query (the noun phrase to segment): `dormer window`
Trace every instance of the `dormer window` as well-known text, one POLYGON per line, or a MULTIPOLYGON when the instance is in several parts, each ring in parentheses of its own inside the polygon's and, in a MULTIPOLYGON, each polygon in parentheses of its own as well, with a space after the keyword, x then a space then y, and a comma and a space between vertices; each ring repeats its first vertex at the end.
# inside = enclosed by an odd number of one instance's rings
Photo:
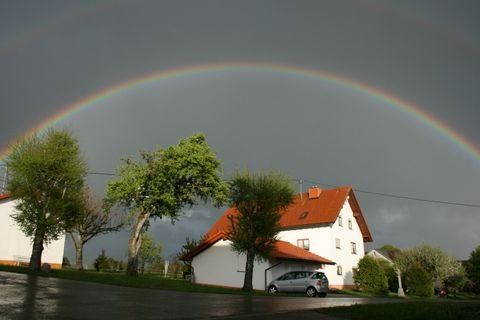
POLYGON ((343 226, 342 216, 338 216, 338 224, 340 227, 344 227, 343 226))
POLYGON ((303 220, 304 219, 308 216, 309 212, 304 212, 300 214, 299 219, 299 220, 303 220))

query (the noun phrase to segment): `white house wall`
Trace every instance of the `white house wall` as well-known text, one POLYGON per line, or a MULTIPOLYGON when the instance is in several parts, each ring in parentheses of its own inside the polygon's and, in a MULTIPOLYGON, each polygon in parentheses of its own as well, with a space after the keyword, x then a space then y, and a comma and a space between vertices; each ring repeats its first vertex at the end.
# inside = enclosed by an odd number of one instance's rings
MULTIPOLYGON (((231 242, 227 240, 226 241, 220 240, 209 248, 193 258, 192 264, 194 275, 194 282, 196 283, 221 286, 237 288, 243 287, 245 273, 246 255, 240 255, 232 250, 231 242)), ((315 263, 288 261, 281 261, 272 260, 268 261, 255 261, 252 284, 255 290, 264 290, 266 284, 287 272, 297 270, 314 270, 320 268, 320 265, 315 263), (267 270, 267 276, 265 282, 265 270, 271 266, 275 266, 267 270)))
MULTIPOLYGON (((192 262, 195 283, 232 287, 239 288, 243 287, 245 272, 245 266, 246 260, 245 255, 239 255, 233 251, 230 241, 220 240, 209 248, 196 256, 194 258, 192 262)), ((259 290, 264 290, 264 270, 269 266, 268 262, 261 262, 255 261, 254 266, 254 271, 252 284, 254 289, 259 290)))
POLYGON ((279 239, 290 243, 297 246, 297 240, 302 239, 309 239, 310 247, 310 252, 336 262, 336 265, 326 265, 324 270, 329 280, 331 287, 338 288, 350 287, 354 285, 353 276, 353 269, 358 265, 358 261, 364 256, 364 246, 362 234, 354 216, 350 205, 347 199, 339 215, 344 225, 340 227, 338 219, 335 223, 314 228, 289 230, 279 232, 279 239), (352 242, 356 244, 356 254, 352 254, 352 242), (340 249, 336 249, 336 239, 340 239, 340 249), (342 274, 338 276, 337 271, 337 266, 341 266, 342 274), (349 219, 352 224, 352 229, 349 229, 349 219))
MULTIPOLYGON (((32 244, 31 239, 25 236, 16 223, 11 217, 11 214, 15 212, 14 201, 8 200, 0 200, 0 264, 18 265, 22 263, 27 263, 29 262, 32 250, 32 244)), ((65 237, 63 234, 58 240, 54 241, 47 245, 44 245, 44 249, 42 255, 42 263, 48 263, 55 268, 60 268, 62 264, 64 249, 65 237)))

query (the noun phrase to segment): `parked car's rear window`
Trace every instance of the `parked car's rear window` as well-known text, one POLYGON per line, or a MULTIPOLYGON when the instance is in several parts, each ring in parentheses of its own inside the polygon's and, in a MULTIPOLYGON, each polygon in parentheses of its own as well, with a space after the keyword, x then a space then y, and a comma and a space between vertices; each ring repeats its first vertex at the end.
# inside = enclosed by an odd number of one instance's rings
POLYGON ((314 279, 326 279, 326 277, 324 273, 316 272, 318 273, 314 273, 316 274, 311 277, 314 279))
POLYGON ((313 273, 314 272, 304 271, 300 271, 296 273, 296 279, 301 279, 311 276, 313 273))

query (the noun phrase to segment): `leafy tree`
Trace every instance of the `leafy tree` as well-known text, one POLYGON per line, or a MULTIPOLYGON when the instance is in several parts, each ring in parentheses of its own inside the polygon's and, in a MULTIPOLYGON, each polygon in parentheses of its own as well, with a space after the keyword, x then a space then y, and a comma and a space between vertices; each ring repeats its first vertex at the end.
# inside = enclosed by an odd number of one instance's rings
POLYGON ((480 292, 480 246, 477 246, 470 254, 469 260, 467 261, 466 265, 466 269, 468 276, 468 277, 473 283, 473 288, 476 292, 480 292))
POLYGON ((419 264, 424 270, 430 274, 436 287, 444 287, 446 280, 450 277, 463 273, 463 267, 461 263, 439 248, 437 248, 427 245, 423 245, 405 250, 396 256, 395 262, 402 272, 407 271, 411 265, 419 264))
POLYGON ((457 292, 463 289, 468 280, 464 269, 462 268, 460 272, 454 275, 448 277, 444 282, 445 287, 447 295, 451 293, 452 293, 455 297, 457 292))
POLYGON ((166 149, 159 149, 153 152, 141 152, 141 159, 137 161, 130 159, 124 160, 126 164, 118 169, 119 179, 111 182, 107 185, 107 196, 110 202, 119 203, 130 209, 132 224, 132 228, 128 246, 128 256, 127 275, 138 275, 138 254, 141 244, 143 226, 152 218, 169 218, 174 222, 178 217, 182 208, 186 205, 194 206, 200 200, 207 201, 212 198, 215 205, 219 205, 225 200, 227 192, 227 185, 220 179, 221 165, 214 153, 209 147, 203 135, 193 135, 166 149))
POLYGON ((64 256, 62 260, 62 268, 66 268, 67 266, 67 268, 71 266, 70 262, 68 258, 69 257, 64 256))
POLYGON ((78 142, 69 131, 49 129, 46 133, 23 138, 14 145, 6 160, 9 170, 8 190, 12 193, 13 198, 18 201, 16 207, 19 212, 11 215, 25 234, 33 239, 32 252, 30 260, 30 268, 34 271, 40 270, 42 252, 44 243, 48 243, 56 239, 73 225, 80 213, 80 192, 83 186, 86 173, 86 162, 81 158, 78 142))
POLYGON ((123 227, 123 220, 110 208, 104 207, 102 200, 91 193, 88 188, 84 188, 82 192, 80 211, 80 216, 75 222, 70 231, 70 235, 74 244, 76 251, 76 269, 80 270, 83 269, 83 247, 87 242, 97 235, 117 231, 123 227))
POLYGON ((405 282, 408 294, 423 297, 429 297, 433 295, 433 283, 431 275, 418 263, 414 262, 413 264, 408 267, 404 274, 405 282))
MULTIPOLYGON (((186 239, 186 243, 182 246, 176 257, 177 260, 181 257, 189 252, 198 246, 201 242, 202 241, 198 241, 195 239, 187 237, 186 239)), ((183 261, 184 264, 182 269, 183 277, 184 279, 188 275, 192 274, 192 264, 191 266, 192 261, 183 261)))
POLYGON ((235 174, 231 182, 231 189, 229 198, 231 206, 236 208, 238 214, 229 216, 231 226, 229 234, 229 238, 232 242, 232 246, 235 251, 246 255, 246 264, 243 291, 253 291, 252 281, 254 264, 255 259, 263 259, 268 258, 271 251, 274 247, 280 227, 279 223, 281 216, 281 211, 287 208, 293 201, 294 192, 289 184, 288 179, 279 174, 273 173, 255 175, 246 171, 235 174))
POLYGON ((383 259, 379 259, 377 260, 376 260, 379 265, 383 270, 387 279, 388 287, 389 291, 394 292, 398 292, 399 284, 398 279, 398 275, 395 269, 394 265, 383 259))
POLYGON ((161 260, 161 252, 162 248, 160 244, 155 242, 152 236, 147 233, 143 233, 142 237, 142 241, 138 255, 140 264, 141 272, 143 274, 145 270, 145 265, 153 263, 153 262, 161 260))
POLYGON ((96 271, 109 270, 122 270, 123 268, 123 263, 122 261, 118 261, 114 259, 111 257, 107 256, 104 249, 103 248, 100 255, 95 259, 94 264, 96 271))
POLYGON ((373 257, 366 255, 359 261, 358 266, 354 271, 353 279, 357 284, 363 291, 375 294, 384 294, 388 293, 388 286, 387 277, 385 274, 384 270, 378 262, 373 257))
POLYGON ((384 244, 379 250, 390 252, 400 252, 400 249, 394 246, 395 245, 388 244, 384 244))

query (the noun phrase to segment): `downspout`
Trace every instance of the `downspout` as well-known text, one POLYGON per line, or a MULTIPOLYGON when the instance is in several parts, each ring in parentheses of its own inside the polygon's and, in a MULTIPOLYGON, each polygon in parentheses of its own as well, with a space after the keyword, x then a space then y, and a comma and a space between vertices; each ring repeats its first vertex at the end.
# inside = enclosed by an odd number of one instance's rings
POLYGON ((282 264, 282 262, 278 262, 278 263, 271 266, 265 269, 264 273, 265 277, 264 278, 265 286, 265 290, 267 290, 267 271, 268 271, 281 264, 282 264))

